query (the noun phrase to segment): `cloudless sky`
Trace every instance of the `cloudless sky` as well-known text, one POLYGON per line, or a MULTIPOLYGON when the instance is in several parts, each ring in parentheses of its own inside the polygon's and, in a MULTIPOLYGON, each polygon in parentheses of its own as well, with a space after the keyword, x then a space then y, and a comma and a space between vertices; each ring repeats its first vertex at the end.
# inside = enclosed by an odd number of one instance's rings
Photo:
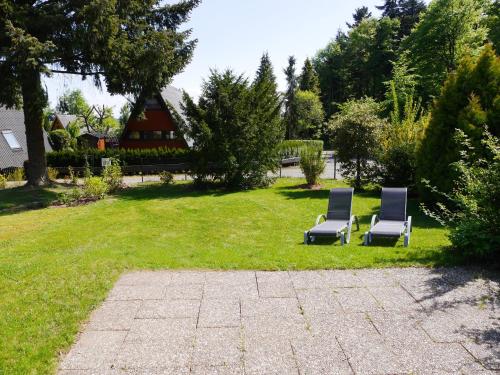
MULTIPOLYGON (((339 29, 347 30, 346 22, 352 22, 352 14, 356 8, 364 5, 368 6, 373 15, 378 17, 380 12, 374 6, 382 4, 384 0, 203 0, 200 6, 194 9, 190 21, 182 28, 193 28, 192 38, 199 39, 192 61, 185 70, 174 78, 172 85, 185 90, 191 95, 197 97, 200 93, 201 81, 208 76, 210 68, 224 69, 229 67, 238 73, 242 73, 252 79, 264 51, 268 52, 273 63, 280 90, 285 89, 285 79, 283 71, 287 64, 288 56, 293 55, 297 58, 297 72, 298 74, 306 57, 312 57, 334 37, 339 29)), ((69 89, 80 88, 90 103, 113 106, 115 115, 126 100, 122 96, 110 96, 103 86, 103 92, 94 87, 91 79, 83 81, 78 77, 66 75, 57 75, 45 80, 48 89, 51 105, 55 106, 59 96, 69 89)))

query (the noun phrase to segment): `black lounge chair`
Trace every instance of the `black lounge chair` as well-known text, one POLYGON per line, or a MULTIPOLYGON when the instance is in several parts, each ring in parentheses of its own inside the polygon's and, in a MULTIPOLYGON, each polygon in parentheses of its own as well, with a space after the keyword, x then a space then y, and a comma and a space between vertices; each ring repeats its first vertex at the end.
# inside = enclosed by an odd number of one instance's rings
POLYGON ((398 238, 404 234, 404 247, 409 246, 412 227, 411 222, 413 217, 407 215, 407 188, 382 188, 380 215, 373 215, 369 231, 364 234, 364 245, 369 245, 372 241, 373 237, 394 237, 398 238))
POLYGON ((328 211, 326 215, 322 214, 317 217, 315 226, 311 230, 304 232, 304 242, 306 245, 314 241, 316 237, 340 237, 341 245, 345 243, 349 243, 350 239, 352 224, 355 220, 357 226, 357 230, 359 230, 359 225, 357 217, 352 214, 352 210, 353 188, 337 188, 330 190, 329 196, 328 211), (326 220, 320 224, 321 219, 326 220))

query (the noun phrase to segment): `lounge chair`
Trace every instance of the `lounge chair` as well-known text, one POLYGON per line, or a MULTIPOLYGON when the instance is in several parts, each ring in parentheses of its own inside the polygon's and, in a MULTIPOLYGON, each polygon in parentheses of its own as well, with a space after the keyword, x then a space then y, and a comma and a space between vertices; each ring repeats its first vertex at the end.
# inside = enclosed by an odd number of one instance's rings
POLYGON ((337 188, 330 190, 328 207, 328 211, 326 215, 322 214, 317 217, 315 225, 312 229, 304 233, 304 242, 306 245, 314 241, 316 237, 340 237, 341 246, 350 242, 351 229, 354 221, 356 222, 357 230, 359 230, 359 225, 357 217, 352 214, 352 210, 353 188, 337 188), (321 219, 326 220, 320 224, 321 219))
POLYGON ((369 231, 364 234, 364 245, 369 245, 372 241, 373 237, 394 237, 398 238, 404 234, 404 246, 407 247, 410 243, 410 237, 412 229, 412 216, 406 216, 407 200, 407 188, 382 188, 380 215, 373 215, 369 231))

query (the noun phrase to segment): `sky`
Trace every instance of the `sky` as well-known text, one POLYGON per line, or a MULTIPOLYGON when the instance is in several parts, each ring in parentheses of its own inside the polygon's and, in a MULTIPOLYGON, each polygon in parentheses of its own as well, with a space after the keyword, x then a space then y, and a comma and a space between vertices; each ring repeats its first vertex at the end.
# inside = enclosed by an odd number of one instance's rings
MULTIPOLYGON (((260 61, 263 52, 267 51, 273 63, 280 90, 285 89, 285 78, 283 71, 287 64, 288 57, 293 54, 297 60, 297 72, 298 74, 306 57, 312 57, 334 37, 339 29, 347 30, 346 22, 352 22, 352 14, 357 7, 367 5, 374 16, 378 16, 379 12, 374 6, 382 4, 384 0, 203 0, 200 6, 194 9, 190 20, 183 28, 192 28, 192 38, 199 39, 191 62, 180 74, 174 77, 172 85, 187 92, 194 97, 199 96, 203 79, 208 77, 211 68, 222 69, 229 68, 252 79, 260 61)), ((81 89, 89 103, 112 106, 115 114, 119 114, 120 107, 125 103, 125 97, 108 95, 104 87, 102 91, 94 86, 91 79, 83 81, 77 76, 55 74, 52 78, 45 79, 51 105, 56 106, 57 98, 67 90, 81 89)))

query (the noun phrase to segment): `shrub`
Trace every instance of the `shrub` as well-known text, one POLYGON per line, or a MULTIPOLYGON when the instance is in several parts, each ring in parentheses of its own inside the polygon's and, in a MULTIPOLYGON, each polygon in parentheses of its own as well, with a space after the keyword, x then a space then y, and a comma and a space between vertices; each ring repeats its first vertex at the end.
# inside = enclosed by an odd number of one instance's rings
POLYGON ((451 226, 450 239, 454 248, 468 257, 483 260, 499 261, 500 249, 500 139, 485 131, 482 141, 483 150, 488 159, 474 159, 472 151, 472 140, 462 131, 457 131, 457 138, 462 148, 461 159, 450 166, 459 177, 451 193, 441 192, 435 187, 431 188, 440 198, 436 208, 430 209, 424 206, 424 210, 443 224, 451 226))
POLYGON ((76 175, 72 166, 68 166, 68 176, 71 184, 76 185, 78 185, 79 179, 78 181, 78 176, 77 173, 76 175))
POLYGON ((323 172, 325 168, 325 162, 322 157, 322 152, 317 149, 313 148, 307 148, 307 147, 301 150, 300 158, 300 167, 305 176, 308 185, 312 186, 317 185, 320 176, 323 172))
POLYGON ((58 199, 57 201, 61 204, 68 205, 73 205, 77 203, 82 198, 83 194, 81 189, 77 188, 73 188, 70 192, 64 192, 59 194, 58 199))
POLYGON ((25 180, 25 176, 24 169, 22 168, 15 168, 12 172, 7 175, 7 180, 12 181, 21 181, 25 180))
POLYGON ((108 191, 108 186, 106 182, 103 178, 99 177, 88 177, 90 178, 85 178, 83 188, 83 192, 82 196, 89 199, 102 199, 108 191))
POLYGON ((160 181, 164 184, 169 185, 173 183, 174 183, 174 176, 171 172, 165 171, 159 173, 160 181))
POLYGON ((314 148, 320 151, 323 151, 323 141, 319 140, 284 140, 278 145, 277 149, 278 153, 282 159, 295 157, 299 157, 302 149, 306 148, 314 148))
POLYGON ((115 192, 123 187, 123 175, 122 170, 117 160, 112 159, 112 163, 104 168, 102 176, 104 180, 108 186, 108 192, 115 192))
POLYGON ((7 179, 4 175, 0 174, 0 189, 5 189, 7 184, 7 179))
POLYGON ((52 149, 58 151, 67 149, 71 147, 71 137, 69 133, 64 129, 58 129, 56 130, 50 131, 48 134, 48 139, 52 149))
POLYGON ((54 168, 50 167, 48 167, 47 170, 47 175, 50 181, 55 181, 57 179, 58 175, 58 170, 54 168))

